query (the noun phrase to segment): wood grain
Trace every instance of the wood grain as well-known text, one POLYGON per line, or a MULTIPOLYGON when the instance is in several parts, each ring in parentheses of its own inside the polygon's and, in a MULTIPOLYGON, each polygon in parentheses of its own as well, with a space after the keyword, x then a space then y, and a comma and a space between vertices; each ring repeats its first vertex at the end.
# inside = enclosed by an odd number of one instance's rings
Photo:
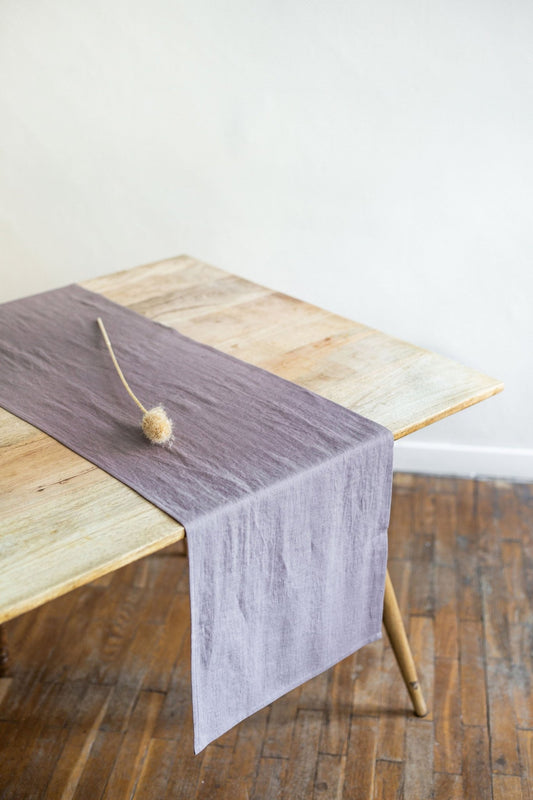
MULTIPOLYGON (((417 549, 389 563, 433 714, 421 720, 412 715, 403 683, 386 640, 375 642, 243 722, 196 757, 192 753, 192 712, 190 694, 190 647, 187 563, 175 545, 155 554, 6 623, 16 656, 11 677, 0 680, 0 798, 7 800, 71 797, 95 800, 200 800, 284 800, 302 797, 323 800, 385 799, 488 800, 499 798, 533 800, 533 727, 531 723, 529 680, 533 627, 526 597, 502 594, 502 610, 477 595, 490 590, 485 579, 504 551, 515 575, 526 575, 533 538, 533 486, 396 475, 393 504, 400 499, 399 539, 406 519, 418 518, 417 530, 435 524, 435 553, 451 516, 467 541, 447 553, 445 568, 460 578, 464 553, 484 550, 477 566, 479 580, 470 588, 471 609, 483 604, 489 617, 462 620, 460 602, 451 606, 459 633, 459 646, 452 656, 437 652, 433 611, 422 617, 409 599, 414 566, 420 563, 417 549), (509 627, 511 650, 504 659, 494 659, 486 644, 505 617, 517 620, 509 627), (505 546, 519 539, 521 551, 505 546), (489 521, 501 514, 498 525, 489 521)), ((426 562, 438 590, 441 562, 426 562)))
MULTIPOLYGON (((84 287, 193 337, 302 385, 389 427, 398 438, 500 392, 503 384, 475 370, 372 329, 205 264, 185 255, 158 263, 127 270, 83 283, 84 287)), ((184 537, 183 528, 133 491, 16 416, 0 409, 0 450, 2 459, 0 498, 2 524, 0 556, 0 623, 184 537)))

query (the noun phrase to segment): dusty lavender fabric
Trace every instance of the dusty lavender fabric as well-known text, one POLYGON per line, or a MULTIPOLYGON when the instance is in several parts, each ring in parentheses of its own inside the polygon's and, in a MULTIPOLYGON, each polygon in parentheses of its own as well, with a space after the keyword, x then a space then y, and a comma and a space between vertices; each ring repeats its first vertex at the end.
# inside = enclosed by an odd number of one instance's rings
POLYGON ((196 752, 247 716, 380 636, 392 475, 392 435, 387 429, 283 379, 201 344, 75 285, 0 305, 0 404, 115 476, 184 525, 189 543, 192 656, 192 688, 196 752), (103 318, 119 361, 133 390, 147 407, 162 402, 175 424, 176 440, 171 450, 149 444, 140 431, 140 414, 119 381, 96 324, 97 315, 103 318))

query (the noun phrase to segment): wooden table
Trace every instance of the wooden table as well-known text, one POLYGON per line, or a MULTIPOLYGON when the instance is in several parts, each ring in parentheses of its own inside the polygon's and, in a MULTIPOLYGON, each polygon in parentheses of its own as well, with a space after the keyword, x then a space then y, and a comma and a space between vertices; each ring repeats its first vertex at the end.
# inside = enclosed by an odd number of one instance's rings
MULTIPOLYGON (((196 339, 295 382, 388 427, 397 439, 502 391, 503 383, 451 360, 185 256, 179 257, 84 282, 82 286, 196 339)), ((183 538, 184 530, 173 519, 112 477, 39 430, 0 408, 0 623, 183 538)), ((423 716, 425 708, 393 589, 387 575, 384 622, 417 713, 423 716)), ((4 645, 0 663, 8 658, 4 645)))

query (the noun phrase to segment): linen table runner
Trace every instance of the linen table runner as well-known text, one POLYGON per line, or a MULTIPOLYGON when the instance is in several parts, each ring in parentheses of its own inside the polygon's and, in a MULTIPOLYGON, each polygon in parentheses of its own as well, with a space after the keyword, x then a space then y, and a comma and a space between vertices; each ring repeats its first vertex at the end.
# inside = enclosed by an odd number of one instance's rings
POLYGON ((198 342, 78 286, 73 285, 0 305, 0 404, 114 476, 184 525, 189 544, 192 691, 195 753, 247 716, 381 636, 381 627, 392 472, 392 435, 387 429, 305 389, 198 342), (170 449, 149 444, 140 430, 140 414, 120 383, 95 321, 101 315, 128 383, 148 408, 161 402, 174 422, 175 441, 170 449))

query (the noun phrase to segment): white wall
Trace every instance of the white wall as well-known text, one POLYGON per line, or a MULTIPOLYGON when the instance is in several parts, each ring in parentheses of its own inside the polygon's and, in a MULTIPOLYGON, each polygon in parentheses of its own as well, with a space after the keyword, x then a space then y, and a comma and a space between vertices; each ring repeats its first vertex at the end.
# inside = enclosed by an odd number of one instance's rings
POLYGON ((410 437, 398 452, 398 466, 437 472, 476 473, 533 478, 533 434, 530 418, 533 383, 531 366, 533 275, 530 262, 533 249, 533 4, 526 0, 443 0, 439 3, 276 0, 150 0, 4 0, 0 5, 1 300, 184 252, 383 329, 486 371, 507 382, 504 394, 410 437))

